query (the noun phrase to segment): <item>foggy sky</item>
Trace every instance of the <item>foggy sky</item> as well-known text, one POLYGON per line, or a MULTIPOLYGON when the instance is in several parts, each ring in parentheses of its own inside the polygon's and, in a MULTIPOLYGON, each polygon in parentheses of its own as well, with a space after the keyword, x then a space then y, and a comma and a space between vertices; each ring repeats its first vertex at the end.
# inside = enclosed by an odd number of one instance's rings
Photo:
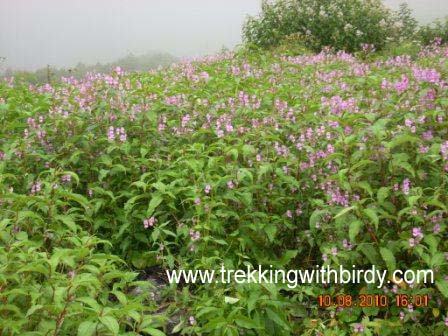
MULTIPOLYGON (((247 14, 258 14, 261 0, 28 0, 0 0, 0 57, 6 57, 8 61, 1 66, 0 70, 8 67, 32 70, 49 64, 53 66, 73 66, 80 61, 88 64, 113 61, 129 53, 140 54, 151 52, 169 52, 176 56, 193 56, 215 52, 224 46, 231 48, 241 42, 241 27, 247 14)), ((408 0, 417 17, 423 21, 448 15, 448 0, 408 0)), ((395 5, 402 0, 385 0, 390 5, 395 5)))

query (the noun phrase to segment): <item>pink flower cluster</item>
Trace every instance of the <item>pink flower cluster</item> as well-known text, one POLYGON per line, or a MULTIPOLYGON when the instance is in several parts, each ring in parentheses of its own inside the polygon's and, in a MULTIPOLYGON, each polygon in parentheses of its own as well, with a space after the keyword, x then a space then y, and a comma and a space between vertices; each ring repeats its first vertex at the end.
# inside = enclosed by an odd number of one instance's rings
POLYGON ((402 191, 404 195, 409 195, 411 186, 411 183, 409 179, 407 178, 403 181, 402 186, 402 191))
POLYGON ((441 75, 434 69, 423 69, 415 67, 413 70, 414 77, 419 81, 424 82, 431 83, 435 84, 440 82, 441 75))
POLYGON ((110 141, 114 141, 117 136, 121 142, 125 142, 127 139, 127 135, 125 130, 123 127, 119 127, 115 129, 113 126, 110 126, 108 130, 108 138, 110 141))
POLYGON ((157 222, 157 219, 153 216, 147 219, 144 219, 143 224, 145 229, 147 229, 154 226, 157 222))
POLYGON ((448 160, 448 141, 445 141, 441 146, 441 150, 440 150, 443 160, 446 161, 448 160))
POLYGON ((31 187, 31 194, 33 195, 39 193, 41 191, 42 185, 40 181, 36 181, 31 187))
POLYGON ((340 116, 345 112, 357 113, 358 109, 356 101, 354 98, 350 98, 346 100, 344 100, 339 96, 334 96, 329 99, 326 97, 322 97, 321 100, 323 106, 327 106, 331 108, 331 112, 336 115, 340 116))
POLYGON ((191 228, 189 232, 190 238, 193 240, 191 241, 196 241, 200 239, 201 235, 199 231, 196 231, 192 229, 191 228))
POLYGON ((413 237, 409 239, 409 246, 411 247, 415 247, 423 238, 423 234, 422 229, 418 227, 414 227, 412 230, 412 235, 413 237))
POLYGON ((406 91, 409 87, 409 79, 406 75, 402 75, 402 76, 401 80, 395 83, 394 86, 394 87, 399 94, 401 94, 406 91))

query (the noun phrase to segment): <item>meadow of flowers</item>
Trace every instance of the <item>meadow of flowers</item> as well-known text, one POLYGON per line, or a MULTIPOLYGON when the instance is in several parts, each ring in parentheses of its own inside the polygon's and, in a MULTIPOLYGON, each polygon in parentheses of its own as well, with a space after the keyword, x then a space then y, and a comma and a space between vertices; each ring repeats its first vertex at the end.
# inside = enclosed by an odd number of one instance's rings
POLYGON ((150 73, 125 73, 118 67, 110 74, 89 74, 82 80, 63 78, 61 82, 36 87, 7 78, 0 86, 0 335, 199 335, 448 335, 448 48, 437 41, 416 55, 382 56, 372 53, 369 45, 357 56, 343 52, 295 55, 273 52, 230 52, 181 63, 150 73), (191 269, 236 269, 258 264, 287 269, 305 269, 319 265, 368 267, 375 264, 385 269, 434 269, 436 284, 389 285, 379 289, 374 285, 308 285, 290 289, 281 284, 244 284, 170 285, 163 282, 163 270, 176 268, 191 269), (349 308, 318 308, 316 297, 320 294, 358 294, 362 292, 392 296, 398 293, 430 295, 429 307, 349 308))

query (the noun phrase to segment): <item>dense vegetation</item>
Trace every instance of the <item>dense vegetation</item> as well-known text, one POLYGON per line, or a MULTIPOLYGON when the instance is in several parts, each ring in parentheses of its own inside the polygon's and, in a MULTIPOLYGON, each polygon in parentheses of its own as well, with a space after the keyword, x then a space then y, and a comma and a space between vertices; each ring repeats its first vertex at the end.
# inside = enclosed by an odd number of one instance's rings
POLYGON ((276 47, 289 37, 293 36, 317 52, 328 47, 338 50, 353 52, 373 47, 377 50, 381 50, 392 42, 400 42, 404 40, 417 41, 427 45, 433 43, 435 38, 442 38, 445 43, 448 38, 448 24, 440 21, 420 27, 408 6, 403 3, 396 13, 383 4, 382 0, 337 0, 333 1, 321 0, 280 0, 274 1, 262 0, 262 11, 258 17, 249 17, 244 26, 244 39, 248 45, 264 48, 276 47))
MULTIPOLYGON (((77 79, 81 79, 89 73, 109 73, 113 68, 120 67, 126 71, 133 71, 144 72, 167 66, 179 60, 172 55, 165 53, 157 53, 155 54, 150 54, 138 55, 130 54, 113 62, 107 63, 98 63, 94 65, 87 65, 83 63, 79 63, 75 66, 71 68, 56 68, 50 65, 47 67, 41 68, 34 71, 18 71, 10 69, 7 69, 0 74, 4 77, 14 77, 18 80, 21 80, 29 82, 33 84, 43 84, 58 81, 63 77, 73 77, 77 79)), ((0 66, 2 60, 0 58, 0 66)))
POLYGON ((326 49, 313 54, 294 39, 281 42, 277 49, 228 52, 190 62, 181 62, 151 73, 124 72, 121 67, 108 74, 89 74, 81 79, 70 77, 51 84, 34 85, 11 77, 0 83, 0 335, 282 335, 448 335, 448 47, 438 38, 425 48, 409 42, 385 45, 381 54, 369 47, 356 54, 326 49), (280 269, 308 269, 321 265, 367 268, 372 265, 389 270, 434 269, 435 283, 387 284, 381 289, 375 284, 300 285, 289 289, 286 284, 168 284, 165 274, 166 269, 218 269, 223 265, 228 269, 246 269, 248 265, 280 269), (384 294, 393 302, 396 294, 428 294, 429 307, 408 307, 366 308, 318 307, 317 294, 384 294))

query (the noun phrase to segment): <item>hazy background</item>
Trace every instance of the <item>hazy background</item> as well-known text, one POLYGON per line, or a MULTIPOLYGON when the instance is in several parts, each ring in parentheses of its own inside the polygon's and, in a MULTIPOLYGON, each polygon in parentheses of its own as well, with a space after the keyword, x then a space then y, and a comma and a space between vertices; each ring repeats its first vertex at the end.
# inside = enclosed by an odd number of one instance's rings
MULTIPOLYGON (((224 46, 231 48, 240 42, 241 27, 246 15, 258 13, 261 1, 257 0, 65 0, 0 0, 0 57, 6 57, 6 61, 0 66, 0 71, 6 68, 33 70, 49 64, 54 67, 70 67, 82 62, 87 64, 111 62, 130 53, 139 54, 155 52, 167 52, 179 57, 192 56, 215 52, 224 46)), ((448 0, 408 0, 417 18, 423 22, 448 15, 448 0)), ((385 0, 389 5, 396 6, 403 1, 395 0, 385 0)))

